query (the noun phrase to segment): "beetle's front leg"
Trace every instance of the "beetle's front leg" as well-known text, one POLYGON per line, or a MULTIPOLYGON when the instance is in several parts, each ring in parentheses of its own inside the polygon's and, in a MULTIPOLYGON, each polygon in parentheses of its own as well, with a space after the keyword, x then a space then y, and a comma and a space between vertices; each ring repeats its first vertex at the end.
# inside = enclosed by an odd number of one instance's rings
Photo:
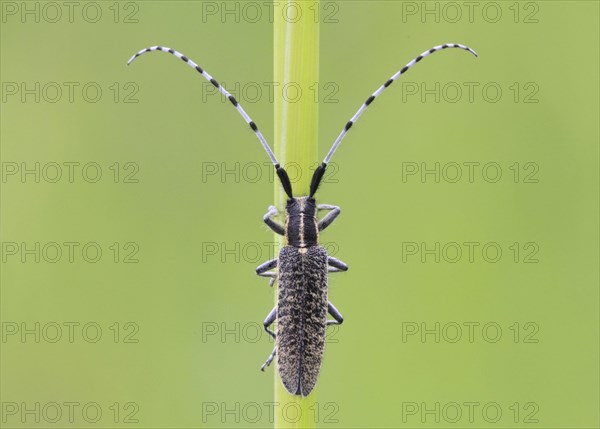
POLYGON ((283 236, 285 233, 284 227, 272 219, 279 214, 277 208, 271 205, 268 209, 268 212, 264 215, 263 219, 267 226, 276 233, 283 236))
POLYGON ((277 277, 277 273, 273 271, 268 271, 278 266, 278 259, 272 259, 260 265, 256 269, 257 275, 264 277, 270 277, 269 286, 273 286, 274 283, 277 277))
POLYGON ((319 232, 323 230, 331 224, 338 217, 342 210, 338 206, 323 204, 317 205, 317 210, 326 210, 330 211, 325 217, 318 222, 318 228, 319 232))

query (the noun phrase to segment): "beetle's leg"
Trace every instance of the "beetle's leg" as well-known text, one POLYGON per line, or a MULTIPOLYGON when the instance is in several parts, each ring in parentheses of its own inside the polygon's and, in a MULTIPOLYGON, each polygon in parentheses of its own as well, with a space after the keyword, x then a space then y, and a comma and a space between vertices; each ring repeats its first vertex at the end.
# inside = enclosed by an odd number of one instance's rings
POLYGON ((327 321, 327 325, 341 325, 343 322, 343 317, 339 311, 337 309, 332 303, 328 301, 328 313, 336 320, 329 320, 327 321))
POLYGON ((277 315, 277 307, 274 307, 269 314, 268 314, 263 323, 264 329, 268 334, 272 336, 273 339, 275 339, 275 333, 268 328, 273 324, 276 319, 277 315))
POLYGON ((338 206, 323 204, 317 205, 317 210, 326 210, 330 211, 325 217, 318 222, 318 230, 321 231, 330 225, 337 217, 340 214, 341 210, 338 206))
POLYGON ((277 273, 273 271, 268 271, 270 272, 267 272, 259 274, 257 275, 264 277, 268 277, 270 278, 269 282, 269 286, 272 287, 275 282, 277 278, 277 273))
POLYGON ((270 205, 268 209, 268 212, 264 215, 263 219, 267 226, 276 233, 280 235, 285 235, 285 231, 283 226, 272 219, 275 215, 276 217, 279 213, 275 206, 270 205))
POLYGON ((264 371, 265 367, 269 366, 273 360, 275 355, 276 355, 276 348, 274 348, 272 352, 268 358, 265 362, 261 367, 261 371, 264 371))
POLYGON ((270 277, 269 286, 272 286, 276 279, 277 273, 269 270, 273 269, 273 268, 277 267, 278 263, 278 259, 272 259, 258 266, 256 270, 257 275, 264 277, 270 277))
POLYGON ((331 256, 328 256, 328 272, 340 272, 347 271, 349 267, 346 264, 340 260, 331 256))
MULTIPOLYGON (((265 331, 275 339, 275 333, 269 329, 268 329, 273 323, 276 319, 277 313, 277 307, 274 307, 271 311, 267 316, 263 323, 265 331)), ((264 368, 270 365, 276 353, 276 347, 275 347, 269 357, 261 367, 261 371, 264 371, 264 368)))

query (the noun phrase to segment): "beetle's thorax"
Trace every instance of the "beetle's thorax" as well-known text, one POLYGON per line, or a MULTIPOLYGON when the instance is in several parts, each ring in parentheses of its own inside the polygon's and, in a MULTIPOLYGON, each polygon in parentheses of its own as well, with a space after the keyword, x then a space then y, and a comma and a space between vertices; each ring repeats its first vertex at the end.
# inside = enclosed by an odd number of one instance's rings
POLYGON ((286 206, 286 214, 285 235, 288 245, 300 248, 307 248, 318 244, 318 231, 316 215, 316 204, 314 198, 305 196, 288 199, 286 206))

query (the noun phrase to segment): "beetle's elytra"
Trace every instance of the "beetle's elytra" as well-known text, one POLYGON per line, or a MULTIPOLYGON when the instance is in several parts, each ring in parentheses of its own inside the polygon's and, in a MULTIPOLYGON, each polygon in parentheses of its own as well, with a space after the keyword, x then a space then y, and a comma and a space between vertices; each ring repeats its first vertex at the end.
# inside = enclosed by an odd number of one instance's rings
MULTIPOLYGON (((280 274, 279 284, 285 284, 285 287, 279 287, 277 309, 277 367, 282 381, 287 390, 292 393, 307 395, 315 386, 320 369, 324 348, 328 301, 327 294, 327 252, 323 247, 313 246, 306 248, 296 248, 292 246, 286 246, 281 249, 278 258, 280 274)), ((341 315, 338 323, 342 322, 341 315)))
POLYGON ((264 320, 264 328, 275 340, 275 348, 261 369, 265 369, 277 355, 277 368, 283 384, 290 394, 306 396, 312 391, 318 378, 324 350, 326 327, 331 324, 341 324, 344 318, 328 299, 327 286, 328 273, 345 271, 349 268, 345 263, 328 255, 325 249, 319 245, 319 233, 332 223, 341 212, 337 206, 316 203, 314 197, 331 157, 348 131, 372 102, 399 77, 423 58, 435 52, 449 48, 460 48, 478 56, 473 50, 466 46, 458 44, 445 44, 431 48, 409 62, 369 96, 339 134, 322 163, 317 168, 313 174, 309 195, 294 197, 290 180, 284 168, 280 165, 259 129, 233 96, 197 64, 182 54, 168 47, 154 46, 141 50, 128 60, 128 64, 146 52, 159 51, 169 53, 182 60, 215 86, 233 105, 256 135, 274 166, 282 186, 288 197, 284 226, 272 219, 278 215, 277 209, 271 205, 262 219, 274 232, 285 237, 286 244, 280 251, 277 258, 261 264, 256 270, 258 275, 270 278, 270 286, 277 280, 278 286, 277 304, 264 320), (329 212, 319 221, 317 214, 320 210, 329 212), (276 333, 268 328, 276 321, 277 325, 276 333), (334 320, 327 320, 327 314, 332 316, 334 320))

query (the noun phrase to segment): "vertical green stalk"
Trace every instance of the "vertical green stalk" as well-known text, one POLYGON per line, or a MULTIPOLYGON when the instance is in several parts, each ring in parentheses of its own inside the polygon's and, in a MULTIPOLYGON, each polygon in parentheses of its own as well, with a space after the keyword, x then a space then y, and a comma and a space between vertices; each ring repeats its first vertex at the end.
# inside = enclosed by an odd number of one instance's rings
MULTIPOLYGON (((278 83, 283 95, 275 98, 274 132, 274 152, 280 163, 287 170, 292 182, 294 196, 308 195, 312 170, 316 166, 318 143, 318 105, 315 95, 319 80, 319 26, 318 21, 319 1, 310 0, 292 1, 274 0, 274 81, 278 83)), ((315 428, 316 413, 315 404, 316 391, 312 392, 308 398, 302 398, 288 393, 283 386, 275 370, 275 428, 315 428)), ((285 195, 279 183, 275 183, 275 206, 282 212, 285 205, 285 195)), ((282 245, 282 239, 276 235, 276 239, 282 245)))

